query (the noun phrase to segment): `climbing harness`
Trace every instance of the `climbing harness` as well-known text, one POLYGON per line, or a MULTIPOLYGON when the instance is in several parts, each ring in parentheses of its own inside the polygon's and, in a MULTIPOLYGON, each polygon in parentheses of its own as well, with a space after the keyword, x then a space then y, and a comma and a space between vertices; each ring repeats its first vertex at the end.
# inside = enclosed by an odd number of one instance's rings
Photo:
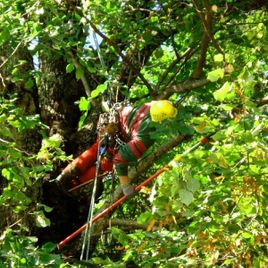
POLYGON ((123 139, 120 139, 119 135, 116 135, 115 137, 115 141, 116 143, 114 148, 116 149, 114 150, 117 150, 122 146, 126 144, 127 143, 121 140, 123 139))

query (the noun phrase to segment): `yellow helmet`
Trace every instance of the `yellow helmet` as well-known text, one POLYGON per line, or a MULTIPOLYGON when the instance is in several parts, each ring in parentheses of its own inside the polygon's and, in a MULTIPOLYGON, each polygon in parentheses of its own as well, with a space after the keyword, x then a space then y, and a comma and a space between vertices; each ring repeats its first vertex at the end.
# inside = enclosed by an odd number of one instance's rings
POLYGON ((177 109, 173 106, 171 102, 166 100, 159 100, 161 101, 156 101, 152 103, 150 110, 150 112, 151 118, 153 122, 162 122, 163 120, 175 117, 177 113, 177 109))

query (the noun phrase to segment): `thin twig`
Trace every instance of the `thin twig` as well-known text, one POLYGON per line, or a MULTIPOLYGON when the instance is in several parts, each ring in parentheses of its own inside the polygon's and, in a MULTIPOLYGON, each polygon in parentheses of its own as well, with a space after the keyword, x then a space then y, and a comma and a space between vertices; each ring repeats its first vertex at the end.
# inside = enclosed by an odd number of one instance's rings
POLYGON ((0 65, 0 70, 9 60, 17 51, 23 42, 24 39, 22 37, 22 39, 17 45, 13 51, 5 61, 0 65))
POLYGON ((188 60, 189 59, 193 56, 195 52, 199 47, 198 45, 195 49, 191 49, 187 50, 185 54, 181 57, 185 59, 183 60, 182 64, 179 67, 173 74, 169 79, 165 85, 161 90, 162 93, 163 88, 165 88, 169 86, 176 77, 179 72, 180 72, 182 68, 186 63, 188 60))
POLYGON ((175 45, 176 45, 174 38, 174 34, 173 36, 172 34, 171 41, 175 54, 177 58, 181 58, 177 49, 175 45))
MULTIPOLYGON (((32 155, 27 152, 14 147, 11 148, 14 149, 14 150, 24 154, 28 156, 30 156, 32 155)), ((0 142, 7 144, 10 146, 11 144, 11 142, 5 140, 1 138, 0 137, 0 142)))
POLYGON ((185 57, 187 57, 187 55, 192 49, 193 48, 188 48, 184 54, 182 56, 178 57, 178 56, 176 53, 177 57, 168 67, 162 75, 158 81, 157 86, 156 84, 155 91, 157 91, 158 90, 163 81, 168 75, 177 64, 179 62, 185 57))
POLYGON ((3 87, 6 88, 6 84, 3 77, 1 73, 0 72, 0 77, 3 87))

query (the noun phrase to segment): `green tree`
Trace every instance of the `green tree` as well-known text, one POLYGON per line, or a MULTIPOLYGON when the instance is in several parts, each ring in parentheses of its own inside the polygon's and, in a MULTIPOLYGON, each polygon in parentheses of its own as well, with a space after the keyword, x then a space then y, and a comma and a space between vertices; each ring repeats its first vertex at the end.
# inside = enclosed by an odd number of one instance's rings
MULTIPOLYGON (((113 227, 108 227, 106 217, 96 225, 91 251, 91 261, 109 267, 131 264, 146 267, 179 267, 200 265, 206 267, 265 267, 267 263, 267 102, 267 63, 268 59, 267 4, 261 0, 233 1, 195 0, 177 1, 173 0, 145 1, 85 0, 81 1, 47 0, 36 1, 2 0, 0 6, 0 162, 1 171, 0 194, 1 213, 0 262, 2 266, 30 267, 28 266, 57 267, 65 265, 56 253, 54 245, 84 223, 87 215, 79 209, 90 200, 91 186, 87 186, 73 198, 63 195, 46 181, 53 179, 73 156, 77 156, 95 140, 95 127, 103 103, 128 100, 136 105, 155 99, 169 99, 178 105, 178 116, 172 121, 161 125, 153 136, 156 140, 152 153, 140 163, 133 182, 138 183, 168 163, 173 166, 138 196, 120 206, 112 216, 113 227), (201 140, 200 145, 186 155, 186 151, 201 140), (99 239, 99 233, 106 231, 105 239, 99 239)), ((65 255, 80 255, 82 242, 80 237, 64 250, 65 255)), ((111 182, 106 181, 102 193, 102 199, 97 208, 106 207, 110 198, 111 182)), ((112 197, 115 201, 121 192, 118 188, 112 197)))

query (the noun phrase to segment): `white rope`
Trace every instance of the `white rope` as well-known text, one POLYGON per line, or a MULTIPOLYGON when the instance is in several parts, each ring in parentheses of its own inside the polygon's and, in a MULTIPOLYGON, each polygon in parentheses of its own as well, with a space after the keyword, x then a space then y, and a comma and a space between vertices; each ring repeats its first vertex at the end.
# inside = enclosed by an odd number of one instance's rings
POLYGON ((92 28, 93 34, 93 38, 97 51, 97 53, 98 55, 102 66, 105 71, 105 72, 108 76, 107 72, 107 69, 103 59, 101 53, 99 46, 98 39, 97 41, 97 36, 94 30, 92 28))
POLYGON ((100 60, 101 65, 105 72, 105 75, 107 79, 108 83, 107 87, 109 96, 109 101, 112 102, 112 91, 110 90, 109 81, 109 75, 107 70, 107 66, 106 66, 101 53, 100 47, 98 42, 96 33, 93 28, 91 28, 93 36, 93 38, 97 52, 98 56, 100 60))
POLYGON ((92 230, 92 226, 93 214, 95 206, 95 200, 97 185, 98 175, 100 167, 100 165, 101 155, 99 151, 100 145, 102 141, 99 141, 98 147, 98 151, 96 167, 96 172, 94 182, 91 199, 88 213, 87 218, 87 223, 88 223, 84 234, 83 243, 80 258, 81 262, 84 258, 84 254, 85 256, 85 260, 88 261, 90 248, 90 241, 92 230))

